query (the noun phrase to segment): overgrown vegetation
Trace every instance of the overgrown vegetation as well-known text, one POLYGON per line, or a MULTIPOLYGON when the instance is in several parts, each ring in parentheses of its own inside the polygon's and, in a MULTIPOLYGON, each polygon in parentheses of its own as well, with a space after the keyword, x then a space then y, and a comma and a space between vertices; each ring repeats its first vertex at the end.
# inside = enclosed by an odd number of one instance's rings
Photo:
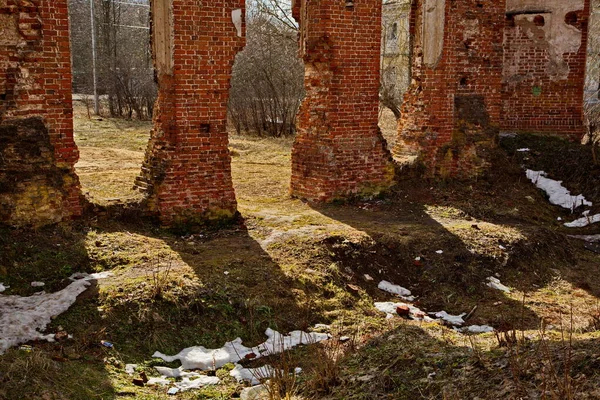
MULTIPOLYGON (((35 232, 0 230, 0 281, 12 287, 5 294, 30 295, 41 289, 29 286, 32 281, 45 281, 48 292, 62 289, 73 272, 111 270, 113 275, 85 292, 68 312, 55 319, 47 332, 65 331, 74 337, 54 343, 32 342, 33 352, 13 348, 0 358, 0 398, 101 399, 121 398, 167 399, 166 388, 133 384, 134 379, 156 376, 155 365, 179 366, 151 358, 156 350, 172 355, 193 344, 215 349, 238 336, 249 346, 263 341, 266 327, 285 332, 296 329, 309 330, 318 323, 329 324, 333 338, 324 344, 302 347, 281 357, 245 362, 248 366, 274 365, 287 372, 301 366, 302 374, 283 374, 271 382, 273 395, 331 399, 438 398, 593 397, 600 378, 597 369, 597 315, 600 284, 593 279, 600 257, 572 238, 556 218, 571 219, 570 214, 550 206, 542 195, 526 180, 521 165, 545 170, 560 179, 570 179, 591 201, 600 201, 594 181, 585 184, 578 160, 589 156, 589 147, 524 136, 503 142, 491 174, 469 185, 406 180, 387 198, 316 207, 288 197, 291 139, 232 136, 233 175, 243 224, 225 229, 181 236, 136 219, 120 220, 100 213, 77 224, 46 228, 35 232), (468 324, 492 324, 499 333, 469 337, 437 324, 386 318, 372 307, 374 302, 394 300, 376 286, 383 279, 408 287, 418 298, 418 306, 426 311, 473 312, 468 324), (492 290, 484 284, 494 274, 514 290, 509 294, 492 290), (127 363, 139 364, 132 376, 123 369, 127 363), (100 345, 103 340, 115 344, 112 349, 100 345), (515 149, 530 147, 528 155, 515 149)), ((130 190, 134 175, 120 158, 126 150, 141 160, 145 129, 115 120, 91 120, 77 111, 78 138, 89 180, 82 179, 86 191, 99 182, 113 195, 130 190), (106 178, 106 170, 131 174, 128 182, 106 178), (105 159, 89 159, 89 148, 99 148, 105 159), (118 135, 119 127, 135 128, 118 135)), ((203 398, 229 399, 244 387, 229 376, 230 364, 215 372, 223 384, 177 395, 182 399, 203 398)))

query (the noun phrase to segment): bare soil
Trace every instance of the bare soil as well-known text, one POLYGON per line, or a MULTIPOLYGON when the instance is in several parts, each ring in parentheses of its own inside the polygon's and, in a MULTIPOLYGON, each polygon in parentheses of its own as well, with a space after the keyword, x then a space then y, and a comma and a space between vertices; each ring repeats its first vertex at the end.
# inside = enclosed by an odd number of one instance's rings
MULTIPOLYGON (((0 358, 0 398, 89 399, 168 399, 165 388, 134 386, 123 365, 136 362, 149 377, 163 361, 151 358, 152 352, 174 353, 193 344, 216 348, 240 335, 248 345, 261 342, 267 326, 283 331, 309 329, 318 323, 331 324, 332 344, 302 348, 293 353, 293 362, 305 370, 297 379, 296 398, 359 399, 435 399, 600 398, 600 355, 598 346, 600 282, 597 278, 600 256, 584 248, 584 243, 566 236, 572 233, 556 219, 570 220, 575 216, 552 205, 526 178, 521 164, 546 170, 562 179, 598 176, 577 170, 586 163, 566 161, 565 148, 577 160, 586 160, 587 147, 528 136, 502 142, 489 175, 475 182, 439 182, 404 176, 390 193, 378 198, 328 205, 309 204, 289 197, 291 138, 271 139, 230 134, 233 175, 242 221, 232 226, 188 235, 165 231, 143 219, 94 216, 72 225, 62 225, 31 232, 0 229, 0 281, 12 286, 8 294, 29 295, 36 291, 28 282, 44 281, 51 292, 66 286, 65 278, 75 271, 111 270, 114 275, 83 294, 68 312, 56 318, 47 331, 67 330, 74 338, 60 343, 33 343, 33 353, 11 350, 0 358), (417 298, 416 305, 427 311, 446 311, 452 314, 473 312, 467 324, 491 324, 498 332, 474 336, 460 334, 450 327, 395 318, 387 319, 372 306, 375 301, 400 301, 376 287, 384 279, 410 289, 417 298), (508 294, 485 286, 488 276, 496 276, 513 290, 508 294), (516 151, 520 146, 533 148, 529 157, 516 151), (101 339, 113 342, 113 350, 99 346, 101 339), (350 341, 334 346, 340 336, 350 336, 350 341)), ((134 201, 140 197, 132 189, 150 130, 150 123, 92 119, 80 112, 76 114, 76 136, 82 156, 77 168, 84 190, 94 204, 110 204, 115 199, 134 201)), ((224 379, 222 385, 178 395, 181 399, 227 399, 237 396, 243 387, 227 375, 227 367, 216 374, 224 379)), ((600 203, 597 186, 579 178, 567 186, 600 203)), ((396 126, 388 117, 381 126, 392 143, 396 126)), ((593 226, 574 233, 597 233, 599 229, 593 226)))

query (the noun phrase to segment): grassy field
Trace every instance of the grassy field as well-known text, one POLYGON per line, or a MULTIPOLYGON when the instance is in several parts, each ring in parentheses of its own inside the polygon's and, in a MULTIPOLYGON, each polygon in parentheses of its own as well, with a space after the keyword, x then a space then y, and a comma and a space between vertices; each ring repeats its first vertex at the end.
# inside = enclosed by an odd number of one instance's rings
MULTIPOLYGON (((437 399, 600 398, 600 349, 598 343, 600 324, 600 281, 596 278, 600 257, 572 238, 557 217, 567 220, 574 217, 552 206, 525 178, 519 164, 539 165, 574 179, 590 200, 600 201, 594 190, 575 179, 577 162, 568 170, 568 153, 579 158, 587 149, 558 142, 525 137, 506 142, 495 158, 492 174, 476 182, 430 182, 406 177, 385 197, 343 204, 313 205, 288 197, 291 139, 271 139, 230 135, 234 183, 243 223, 223 229, 182 236, 158 228, 147 221, 98 217, 30 232, 0 229, 0 281, 12 286, 5 294, 30 295, 39 290, 28 285, 32 281, 44 281, 49 292, 66 287, 66 277, 77 271, 110 271, 114 274, 86 291, 69 311, 54 320, 48 332, 67 331, 74 338, 54 343, 34 342, 32 353, 13 348, 0 357, 0 399, 226 399, 238 396, 243 387, 228 376, 229 365, 215 372, 224 384, 168 397, 165 388, 133 385, 133 377, 158 375, 153 366, 167 364, 151 356, 156 350, 170 355, 195 344, 214 349, 239 336, 247 345, 261 343, 267 326, 285 332, 329 323, 333 337, 327 344, 302 347, 290 354, 291 359, 275 357, 265 361, 275 365, 290 364, 304 368, 291 389, 296 399, 437 399), (421 309, 456 314, 473 312, 467 323, 494 326, 498 333, 466 336, 444 325, 388 318, 373 307, 374 301, 398 301, 376 287, 384 279, 411 289, 421 309), (513 289, 510 294, 491 289, 485 285, 488 276, 496 276, 513 289), (128 362, 140 365, 132 377, 123 370, 128 362), (530 156, 515 151, 519 147, 532 147, 530 156), (115 343, 111 350, 100 345, 101 339, 115 343)), ((149 123, 91 119, 76 113, 76 139, 82 155, 77 170, 90 201, 100 204, 140 199, 132 189, 151 127, 149 123)), ((392 142, 395 125, 388 115, 381 127, 392 142)), ((593 226, 575 233, 595 233, 593 226)))

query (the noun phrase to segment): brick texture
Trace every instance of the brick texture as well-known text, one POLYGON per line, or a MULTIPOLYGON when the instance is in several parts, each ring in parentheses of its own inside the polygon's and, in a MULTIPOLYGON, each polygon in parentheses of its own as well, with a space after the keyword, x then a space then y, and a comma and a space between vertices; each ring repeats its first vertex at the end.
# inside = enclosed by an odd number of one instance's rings
POLYGON ((300 49, 305 65, 305 80, 306 96, 298 115, 297 136, 292 153, 292 169, 291 192, 293 196, 315 201, 328 201, 355 195, 371 195, 391 187, 394 173, 390 155, 378 127, 378 93, 380 68, 381 0, 356 0, 353 7, 347 7, 344 0, 295 0, 293 10, 294 15, 300 24, 300 49))
MULTIPOLYGON (((136 185, 147 194, 148 210, 159 217, 164 225, 184 224, 233 217, 237 207, 232 183, 226 121, 231 72, 235 56, 244 44, 243 26, 235 26, 231 14, 238 9, 238 15, 244 15, 244 0, 173 0, 170 14, 159 23, 158 15, 153 15, 153 34, 156 46, 157 37, 170 37, 171 43, 166 50, 168 60, 163 59, 164 54, 155 55, 159 93, 155 111, 154 127, 140 176, 136 185), (172 68, 164 67, 171 63, 172 68)), ((162 0, 153 0, 154 13, 162 3, 169 3, 162 0)))
POLYGON ((0 143, 0 222, 16 225, 41 225, 80 215, 82 211, 79 181, 73 170, 79 155, 73 139, 71 83, 71 65, 67 0, 0 0, 0 134, 7 135, 9 131, 15 136, 0 143))
POLYGON ((409 154, 417 154, 420 160, 426 167, 428 175, 469 177, 480 173, 486 167, 485 152, 491 147, 500 124, 503 51, 502 47, 505 5, 504 0, 481 0, 445 1, 444 20, 432 21, 422 29, 425 23, 423 11, 425 0, 418 0, 413 3, 411 15, 411 34, 413 38, 413 59, 412 84, 405 96, 399 128, 399 141, 393 152, 398 159, 409 154), (424 60, 424 35, 430 34, 428 28, 437 24, 443 25, 443 45, 439 59, 435 65, 427 66, 424 60))
MULTIPOLYGON (((583 114, 584 82, 585 78, 588 25, 590 10, 590 1, 586 0, 584 9, 566 13, 559 10, 548 10, 553 12, 534 14, 507 14, 504 45, 505 54, 504 71, 502 130, 520 132, 549 133, 570 136, 574 139, 580 139, 586 131, 583 114), (548 38, 552 35, 557 42, 566 40, 561 31, 557 32, 556 22, 563 24, 569 17, 568 25, 580 31, 581 39, 577 40, 577 32, 573 52, 557 52, 553 45, 549 45, 548 38)), ((543 11, 547 6, 546 2, 540 1, 538 9, 543 11)), ((565 0, 558 3, 562 6, 579 1, 565 0)))
POLYGON ((583 96, 585 73, 589 0, 582 9, 576 4, 584 4, 583 0, 555 0, 522 2, 515 0, 415 0, 411 14, 411 34, 413 38, 412 84, 404 98, 398 144, 393 151, 395 158, 401 159, 408 155, 416 155, 430 176, 473 177, 484 171, 488 165, 487 154, 494 146, 497 131, 548 133, 580 138, 585 131, 583 120, 583 96), (439 59, 435 65, 429 65, 425 60, 431 36, 439 25, 443 26, 443 45, 439 59), (444 17, 432 22, 431 15, 424 12, 425 7, 431 10, 432 4, 444 4, 444 17), (567 12, 571 7, 576 11, 567 12))

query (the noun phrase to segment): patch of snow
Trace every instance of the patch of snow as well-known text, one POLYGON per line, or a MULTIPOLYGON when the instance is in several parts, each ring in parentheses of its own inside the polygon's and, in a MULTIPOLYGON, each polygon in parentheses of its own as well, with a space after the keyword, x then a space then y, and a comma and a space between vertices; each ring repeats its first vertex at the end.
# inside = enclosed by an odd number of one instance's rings
POLYGON ((397 315, 397 311, 396 311, 398 307, 409 307, 409 318, 416 320, 422 320, 426 322, 431 322, 434 320, 427 316, 425 312, 414 306, 410 304, 405 303, 383 302, 376 302, 374 305, 376 309, 384 313, 386 313, 388 318, 393 317, 393 315, 397 315))
POLYGON ((436 253, 438 254, 442 254, 445 252, 442 250, 437 250, 436 253))
POLYGON ((463 318, 466 314, 467 313, 465 313, 458 315, 451 315, 444 311, 439 311, 441 312, 433 313, 433 314, 436 318, 441 319, 446 322, 452 325, 459 326, 463 325, 465 322, 463 318))
POLYGON ((7 289, 11 287, 9 286, 7 286, 6 284, 6 286, 2 283, 0 283, 0 293, 4 292, 7 289))
POLYGON ((268 391, 266 385, 257 385, 259 386, 248 387, 243 389, 240 394, 240 400, 257 400, 265 398, 265 396, 268 396, 268 391))
POLYGON ((68 310, 75 301, 78 295, 85 291, 90 284, 88 280, 82 280, 71 283, 68 287, 58 292, 49 294, 43 292, 29 297, 13 296, 15 295, 0 296, 0 354, 4 353, 10 347, 33 340, 54 340, 54 334, 45 335, 41 333, 54 317, 68 310))
POLYGON ((265 365, 261 367, 255 368, 246 368, 239 364, 235 364, 234 369, 230 371, 230 375, 234 378, 239 382, 248 382, 252 386, 260 384, 261 379, 267 379, 273 377, 275 373, 275 369, 269 365, 265 365))
POLYGON ((368 274, 364 274, 364 276, 365 280, 369 281, 373 281, 374 279, 368 274))
POLYGON ((41 340, 54 341, 54 334, 45 334, 41 333, 51 321, 55 317, 68 310, 76 300, 78 295, 85 291, 90 284, 90 280, 109 276, 104 273, 91 275, 78 273, 73 275, 80 275, 79 279, 74 281, 63 290, 53 293, 39 292, 32 296, 24 297, 13 295, 6 295, 0 296, 0 354, 4 353, 10 347, 33 340, 41 340))
POLYGON ((531 180, 538 188, 545 191, 549 198, 550 203, 572 210, 582 205, 589 206, 593 206, 592 202, 587 201, 583 195, 572 196, 568 189, 562 186, 562 182, 547 178, 547 173, 543 171, 535 171, 527 169, 526 172, 527 178, 531 180))
POLYGON ((71 275, 68 279, 72 281, 82 280, 88 280, 86 281, 93 280, 103 279, 113 275, 112 272, 108 271, 104 271, 102 272, 90 274, 82 272, 78 272, 71 275))
POLYGON ((35 281, 30 283, 31 287, 41 287, 45 286, 45 283, 43 282, 39 282, 35 281))
POLYGON ((137 369, 138 364, 126 364, 125 367, 125 372, 130 375, 133 375, 135 372, 136 367, 137 369))
POLYGON ((171 384, 171 381, 163 377, 152 377, 148 379, 147 385, 150 385, 167 386, 171 384))
POLYGON ((397 295, 402 297, 406 297, 411 296, 411 291, 401 286, 393 284, 387 281, 383 280, 378 284, 378 288, 389 293, 397 295))
POLYGON ((597 235, 569 235, 569 237, 576 239, 577 239, 592 243, 600 242, 600 234, 595 234, 597 235))
POLYGON ((518 151, 516 152, 528 152, 532 151, 528 148, 521 148, 516 150, 518 151))
POLYGON ((170 378, 168 377, 175 378, 184 378, 184 377, 188 378, 197 377, 201 376, 201 374, 194 372, 185 371, 182 367, 176 368, 170 368, 166 367, 156 366, 155 368, 163 377, 170 378))
POLYGON ((491 288, 502 291, 506 293, 510 293, 511 289, 508 287, 502 284, 498 278, 494 277, 488 277, 487 280, 488 281, 486 285, 491 288))
POLYGON ((214 376, 199 375, 197 378, 192 379, 185 377, 180 382, 176 382, 174 386, 183 391, 185 391, 193 389, 197 389, 201 388, 205 386, 216 385, 220 383, 220 379, 218 377, 214 376))
POLYGON ((495 329, 493 327, 485 325, 471 325, 460 330, 463 332, 468 333, 472 333, 477 334, 494 332, 495 329))
POLYGON ((563 225, 570 228, 574 228, 585 227, 591 224, 594 224, 600 222, 600 214, 597 214, 590 217, 589 216, 585 216, 574 221, 567 223, 563 225))
POLYGON ((499 249, 504 250, 506 250, 506 247, 502 245, 499 245, 499 249))
POLYGON ((183 369, 189 369, 212 370, 217 369, 228 363, 236 363, 243 359, 250 358, 254 359, 283 352, 299 345, 305 345, 327 340, 330 335, 323 333, 310 333, 299 331, 294 331, 285 336, 269 328, 266 331, 267 340, 257 346, 250 348, 243 345, 241 337, 226 343, 222 348, 216 349, 208 349, 202 346, 197 346, 184 349, 179 353, 173 356, 166 355, 156 351, 152 356, 160 358, 167 362, 172 362, 180 359, 183 369))

